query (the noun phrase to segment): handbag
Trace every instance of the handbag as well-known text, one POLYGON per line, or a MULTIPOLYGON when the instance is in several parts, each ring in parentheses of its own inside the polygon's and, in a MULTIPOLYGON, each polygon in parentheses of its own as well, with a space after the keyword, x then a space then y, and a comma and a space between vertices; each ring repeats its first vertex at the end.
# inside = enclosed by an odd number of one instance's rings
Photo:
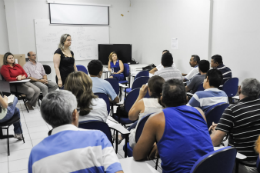
POLYGON ((154 64, 151 64, 145 67, 143 67, 144 72, 145 71, 149 71, 156 67, 154 64))

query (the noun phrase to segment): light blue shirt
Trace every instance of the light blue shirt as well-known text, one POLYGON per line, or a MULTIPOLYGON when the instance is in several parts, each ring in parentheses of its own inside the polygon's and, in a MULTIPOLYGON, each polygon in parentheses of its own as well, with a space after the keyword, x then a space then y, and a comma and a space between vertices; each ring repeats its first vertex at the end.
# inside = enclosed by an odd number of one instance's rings
POLYGON ((196 92, 190 100, 188 104, 188 106, 197 107, 201 108, 206 114, 208 110, 210 110, 211 107, 214 106, 219 103, 228 103, 228 98, 225 92, 216 88, 210 88, 203 91, 200 91, 196 92))
POLYGON ((92 89, 93 93, 103 93, 107 95, 112 99, 110 100, 114 100, 117 96, 117 93, 116 95, 115 91, 109 82, 100 78, 96 77, 91 77, 93 86, 92 85, 92 89))

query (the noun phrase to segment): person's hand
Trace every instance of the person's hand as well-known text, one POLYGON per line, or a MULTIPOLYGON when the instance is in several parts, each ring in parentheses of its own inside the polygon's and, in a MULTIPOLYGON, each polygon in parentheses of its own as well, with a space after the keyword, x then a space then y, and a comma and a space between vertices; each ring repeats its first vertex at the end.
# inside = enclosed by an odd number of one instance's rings
POLYGON ((20 75, 19 75, 15 78, 19 81, 22 80, 22 76, 20 75))
POLYGON ((62 80, 60 79, 59 78, 58 83, 59 88, 63 87, 62 86, 62 80))
POLYGON ((148 85, 144 84, 145 85, 142 85, 141 89, 140 87, 139 96, 140 98, 144 98, 144 97, 146 94, 148 90, 148 85))
POLYGON ((8 103, 8 97, 4 95, 4 97, 3 98, 6 103, 8 103))
POLYGON ((24 75, 23 74, 22 79, 26 79, 26 76, 24 75))
POLYGON ((154 143, 153 147, 147 159, 150 160, 157 158, 158 158, 159 155, 157 145, 158 144, 154 143))
POLYGON ((215 131, 215 129, 218 124, 215 124, 213 121, 211 127, 210 125, 209 132, 210 130, 213 134, 213 131, 215 131))

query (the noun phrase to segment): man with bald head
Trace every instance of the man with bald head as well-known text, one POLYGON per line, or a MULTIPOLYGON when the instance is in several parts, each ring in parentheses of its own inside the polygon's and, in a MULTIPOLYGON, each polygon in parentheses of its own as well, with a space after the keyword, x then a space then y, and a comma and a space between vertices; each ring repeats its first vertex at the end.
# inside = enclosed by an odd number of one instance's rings
POLYGON ((29 60, 23 67, 28 76, 29 79, 31 79, 32 84, 36 85, 41 91, 43 95, 44 96, 48 94, 48 92, 51 92, 57 89, 58 88, 57 84, 47 79, 47 76, 44 69, 42 64, 38 62, 36 62, 36 54, 33 52, 31 51, 27 53, 29 60))

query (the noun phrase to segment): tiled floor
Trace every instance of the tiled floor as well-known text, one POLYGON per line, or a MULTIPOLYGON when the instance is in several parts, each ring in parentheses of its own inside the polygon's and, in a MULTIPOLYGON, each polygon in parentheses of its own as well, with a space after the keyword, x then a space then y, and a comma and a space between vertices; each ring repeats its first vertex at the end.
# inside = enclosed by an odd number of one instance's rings
MULTIPOLYGON (((27 171, 29 155, 32 147, 36 145, 46 137, 48 132, 51 128, 42 118, 40 114, 39 107, 36 107, 35 110, 31 111, 28 114, 23 104, 20 100, 17 106, 20 110, 21 120, 23 132, 25 140, 25 144, 23 141, 19 141, 14 138, 10 138, 10 156, 7 156, 7 140, 5 139, 0 140, 0 173, 25 173, 29 171, 27 171)), ((119 151, 117 155, 119 159, 124 158, 124 153, 123 148, 124 142, 123 140, 119 147, 119 151)), ((149 161, 149 165, 155 166, 155 161, 149 161)), ((13 125, 9 129, 9 133, 13 133, 13 125)), ((159 166, 158 171, 162 172, 159 166)), ((5 129, 3 132, 5 133, 5 129)))

